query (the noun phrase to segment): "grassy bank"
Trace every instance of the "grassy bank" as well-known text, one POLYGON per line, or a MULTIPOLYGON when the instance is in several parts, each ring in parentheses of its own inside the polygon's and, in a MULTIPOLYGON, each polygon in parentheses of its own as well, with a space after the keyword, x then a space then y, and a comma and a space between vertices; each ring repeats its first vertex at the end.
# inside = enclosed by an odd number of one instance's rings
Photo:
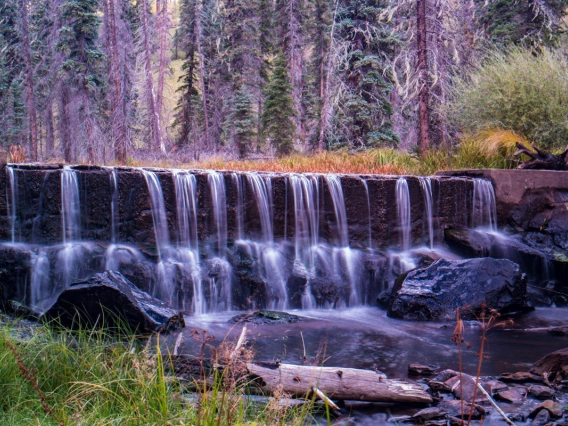
POLYGON ((128 165, 135 166, 173 167, 226 170, 287 172, 351 173, 356 174, 396 174, 431 175, 442 170, 472 169, 479 168, 515 168, 517 164, 513 157, 515 142, 519 141, 529 145, 525 139, 511 131, 499 130, 479 132, 476 136, 467 137, 455 148, 451 150, 437 149, 428 151, 422 156, 402 150, 383 148, 356 152, 340 151, 329 151, 313 154, 296 154, 279 158, 259 160, 229 160, 218 157, 196 162, 179 162, 174 154, 162 160, 146 161, 138 159, 131 159, 128 165))
POLYGON ((168 356, 161 356, 157 345, 132 338, 118 339, 102 331, 56 333, 46 326, 31 327, 22 334, 21 324, 6 324, 0 330, 0 424, 5 425, 212 425, 303 424, 311 411, 311 403, 298 408, 282 407, 272 401, 260 406, 241 397, 245 384, 232 380, 228 381, 224 373, 207 389, 200 388, 192 398, 186 398, 185 385, 168 373, 168 356))

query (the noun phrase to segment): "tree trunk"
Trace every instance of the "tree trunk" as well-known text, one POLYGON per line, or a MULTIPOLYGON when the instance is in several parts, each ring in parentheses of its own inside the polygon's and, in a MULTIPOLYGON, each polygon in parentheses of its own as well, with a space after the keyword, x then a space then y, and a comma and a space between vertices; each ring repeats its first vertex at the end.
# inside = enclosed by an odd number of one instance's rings
MULTIPOLYGON (((164 116, 163 111, 163 100, 165 85, 165 80, 167 56, 167 34, 168 28, 167 21, 168 17, 167 16, 168 12, 167 3, 168 0, 157 0, 157 10, 159 26, 158 27, 160 40, 159 57, 158 82, 158 86, 156 100, 156 113, 162 121, 164 116)), ((160 150, 165 153, 166 151, 164 142, 160 146, 160 150)))
POLYGON ((148 17, 148 0, 143 0, 142 6, 142 21, 144 37, 145 76, 146 80, 146 85, 148 108, 150 114, 151 126, 151 133, 152 131, 150 149, 152 150, 163 147, 163 136, 160 117, 157 109, 152 71, 150 45, 149 38, 150 40, 148 17))
POLYGON ((64 83, 61 88, 61 100, 60 135, 62 147, 63 148, 64 160, 67 164, 74 160, 73 155, 72 143, 70 126, 69 107, 69 90, 64 83))
POLYGON ((207 94, 205 82, 205 74, 204 57, 201 44, 202 32, 201 22, 202 14, 202 0, 197 0, 196 3, 195 17, 196 35, 196 42, 198 54, 199 65, 200 83, 201 87, 204 121, 205 132, 204 139, 206 149, 210 149, 210 135, 207 102, 207 94))
POLYGON ((30 137, 30 153, 32 161, 37 161, 38 156, 37 143, 38 139, 37 124, 37 116, 35 102, 35 96, 33 78, 33 68, 30 41, 29 40, 29 33, 27 11, 27 0, 21 0, 22 24, 22 29, 25 67, 26 71, 26 77, 27 95, 26 99, 30 125, 29 129, 30 137))
POLYGON ((116 161, 120 164, 125 164, 127 155, 126 128, 126 118, 123 113, 125 109, 124 104, 125 100, 122 91, 121 83, 119 75, 118 42, 117 36, 115 8, 115 0, 106 0, 107 4, 109 31, 109 48, 111 55, 110 72, 114 87, 113 101, 111 107, 111 122, 112 134, 114 137, 114 148, 116 161))
POLYGON ((45 154, 47 158, 51 158, 54 153, 55 137, 54 128, 53 120, 54 122, 53 111, 53 106, 50 100, 45 108, 47 108, 46 115, 46 137, 45 154))
MULTIPOLYGON (((325 150, 324 141, 325 132, 327 128, 330 110, 329 105, 329 87, 330 73, 332 62, 332 56, 335 26, 336 18, 339 1, 337 0, 336 2, 330 34, 330 41, 329 50, 327 58, 327 64, 325 72, 325 78, 322 79, 322 84, 320 85, 322 104, 320 114, 319 134, 318 141, 318 150, 321 151, 325 150), (326 84, 323 84, 324 80, 326 84)), ((323 78, 323 69, 321 74, 323 78)))
POLYGON ((418 60, 418 81, 420 89, 419 92, 419 138, 418 145, 421 152, 424 154, 430 145, 429 124, 429 93, 428 58, 426 8, 426 0, 416 0, 417 12, 417 38, 418 60))
POLYGON ((568 165, 566 161, 568 154, 568 147, 562 154, 552 154, 541 149, 540 149, 534 144, 531 145, 534 151, 532 151, 517 141, 516 146, 519 150, 513 155, 518 156, 524 154, 531 158, 520 164, 518 168, 523 169, 559 170, 568 170, 568 165))

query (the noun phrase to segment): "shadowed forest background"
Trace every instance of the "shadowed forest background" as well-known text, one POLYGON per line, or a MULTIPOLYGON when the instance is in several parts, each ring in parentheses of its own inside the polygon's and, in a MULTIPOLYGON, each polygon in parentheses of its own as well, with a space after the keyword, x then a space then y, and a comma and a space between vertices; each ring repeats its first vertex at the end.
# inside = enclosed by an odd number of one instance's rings
POLYGON ((225 160, 269 157, 338 149, 399 148, 424 152, 432 148, 450 149, 466 137, 495 137, 495 131, 511 131, 505 137, 511 140, 526 138, 550 149, 567 144, 568 94, 563 21, 568 1, 560 0, 338 0, 0 0, 0 142, 5 146, 22 145, 27 160, 63 160, 67 162, 130 163, 165 160, 180 163, 215 158, 225 160))

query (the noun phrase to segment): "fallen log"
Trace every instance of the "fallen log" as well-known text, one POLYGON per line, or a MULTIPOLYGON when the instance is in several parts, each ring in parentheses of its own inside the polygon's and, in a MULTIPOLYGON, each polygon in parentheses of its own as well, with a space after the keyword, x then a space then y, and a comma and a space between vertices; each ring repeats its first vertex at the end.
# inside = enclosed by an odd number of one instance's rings
MULTIPOLYGON (((268 395, 282 392, 293 397, 311 397, 314 392, 314 388, 330 400, 349 400, 371 402, 428 404, 432 402, 432 398, 428 392, 417 383, 409 380, 387 379, 383 373, 371 370, 335 367, 304 366, 278 363, 248 362, 244 365, 239 363, 237 370, 244 370, 244 378, 250 392, 268 395)), ((176 376, 190 384, 199 384, 205 381, 211 386, 215 369, 231 369, 232 365, 226 365, 182 355, 171 355, 163 360, 171 366, 176 376)))
POLYGON ((265 392, 273 393, 278 390, 297 397, 309 396, 314 386, 332 400, 356 400, 374 402, 421 403, 426 404, 432 402, 432 398, 421 386, 414 382, 406 380, 388 379, 384 374, 369 370, 334 367, 301 366, 288 364, 260 363, 249 363, 246 368, 250 374, 258 379, 257 381, 265 392))
POLYGON ((566 158, 568 154, 568 147, 562 154, 553 154, 545 151, 539 148, 534 144, 531 144, 533 151, 517 141, 516 146, 518 149, 514 154, 515 157, 524 154, 531 158, 523 162, 517 168, 524 169, 557 170, 568 170, 568 165, 566 162, 566 158))

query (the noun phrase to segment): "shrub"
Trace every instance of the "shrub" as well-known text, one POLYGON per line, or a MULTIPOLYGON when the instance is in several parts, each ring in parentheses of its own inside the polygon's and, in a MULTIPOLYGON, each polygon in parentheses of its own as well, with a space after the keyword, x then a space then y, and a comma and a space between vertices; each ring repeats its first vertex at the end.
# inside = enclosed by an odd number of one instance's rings
POLYGON ((507 53, 499 52, 492 53, 485 62, 467 78, 458 81, 455 87, 454 98, 448 113, 458 128, 472 134, 491 128, 509 129, 526 136, 530 140, 547 149, 553 149, 565 146, 568 140, 568 61, 559 51, 543 50, 539 52, 518 48, 514 48, 507 53))

